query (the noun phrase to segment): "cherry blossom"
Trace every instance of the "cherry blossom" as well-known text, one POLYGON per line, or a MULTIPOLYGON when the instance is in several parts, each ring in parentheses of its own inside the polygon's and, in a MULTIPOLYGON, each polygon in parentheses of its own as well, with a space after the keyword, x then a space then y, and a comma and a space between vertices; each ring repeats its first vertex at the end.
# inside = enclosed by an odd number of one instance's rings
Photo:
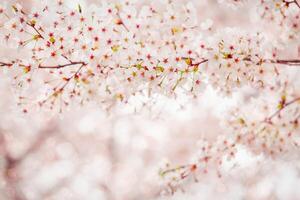
MULTIPOLYGON (((298 0, 234 0, 202 1, 190 0, 94 1, 32 0, 27 2, 18 1, 14 2, 4 1, 0 3, 0 43, 2 50, 0 54, 0 95, 4 97, 0 102, 0 169, 3 173, 0 177, 0 197, 6 199, 71 199, 76 198, 109 199, 188 199, 180 195, 200 194, 190 199, 286 199, 298 199, 299 192, 286 189, 281 193, 274 185, 259 192, 258 185, 270 181, 262 179, 262 175, 273 177, 283 174, 285 164, 292 171, 287 177, 292 177, 299 168, 298 156, 300 141, 299 133, 300 105, 299 69, 300 65, 300 4, 298 0)), ((294 178, 295 184, 299 184, 298 178, 294 178)))

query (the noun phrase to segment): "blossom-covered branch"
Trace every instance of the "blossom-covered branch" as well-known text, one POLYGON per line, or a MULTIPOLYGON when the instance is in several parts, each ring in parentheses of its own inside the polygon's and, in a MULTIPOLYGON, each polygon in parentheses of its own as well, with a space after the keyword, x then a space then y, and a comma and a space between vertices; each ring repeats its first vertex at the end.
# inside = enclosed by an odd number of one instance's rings
POLYGON ((70 63, 61 65, 57 65, 49 66, 39 65, 38 68, 43 69, 58 69, 70 66, 77 65, 87 65, 87 63, 81 62, 72 62, 70 63))

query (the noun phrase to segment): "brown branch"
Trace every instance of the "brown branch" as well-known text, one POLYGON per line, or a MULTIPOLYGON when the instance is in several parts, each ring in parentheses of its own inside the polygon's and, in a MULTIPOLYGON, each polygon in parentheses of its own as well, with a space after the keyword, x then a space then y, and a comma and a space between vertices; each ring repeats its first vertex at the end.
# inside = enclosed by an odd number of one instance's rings
POLYGON ((300 101, 300 97, 298 97, 286 103, 282 103, 282 104, 279 109, 267 118, 266 117, 265 122, 271 123, 272 119, 278 115, 280 114, 280 112, 287 108, 289 106, 299 101, 300 101))
POLYGON ((203 60, 197 63, 193 63, 194 60, 195 62, 195 59, 188 57, 181 57, 181 59, 188 60, 189 59, 191 61, 190 66, 197 66, 204 63, 208 62, 209 60, 205 58, 203 58, 203 60))
POLYGON ((64 89, 70 82, 74 77, 78 75, 78 74, 85 65, 86 67, 86 63, 82 63, 80 67, 78 68, 74 74, 66 79, 66 83, 58 89, 54 89, 54 92, 50 95, 44 100, 40 103, 45 103, 49 98, 57 95, 62 93, 64 89))
POLYGON ((296 0, 294 0, 294 2, 297 6, 300 10, 300 5, 298 1, 296 0))
POLYGON ((117 15, 120 21, 120 23, 118 23, 118 24, 123 26, 128 33, 129 31, 128 27, 124 24, 124 22, 121 17, 118 11, 117 15))
POLYGON ((44 39, 44 38, 40 32, 35 26, 35 24, 33 24, 26 22, 26 24, 33 28, 40 38, 44 39))
MULTIPOLYGON (((58 69, 70 66, 77 65, 86 65, 88 64, 82 61, 80 61, 74 62, 67 58, 67 57, 63 55, 61 56, 66 59, 71 63, 61 65, 45 66, 44 66, 40 64, 38 67, 40 69, 58 69)), ((1 67, 5 66, 10 67, 15 63, 14 61, 10 62, 1 62, 0 60, 0 67, 1 67)))
POLYGON ((61 89, 65 89, 63 88, 66 87, 66 86, 69 82, 70 80, 74 78, 74 77, 78 75, 78 74, 84 66, 86 66, 85 62, 84 64, 82 64, 72 76, 68 78, 68 80, 65 84, 61 89))
POLYGON ((0 66, 4 67, 2 66, 8 66, 9 67, 13 65, 12 63, 0 62, 0 66))
MULTIPOLYGON (((269 62, 275 64, 287 65, 292 66, 300 66, 300 59, 292 59, 288 60, 280 59, 275 60, 267 59, 262 61, 267 62, 269 62)), ((191 63, 191 66, 195 66, 205 63, 209 61, 208 59, 203 59, 203 60, 197 63, 191 63)), ((250 61, 250 62, 252 61, 251 58, 248 57, 243 59, 245 61, 250 61)), ((185 57, 182 57, 182 59, 191 59, 191 61, 194 61, 194 59, 185 57)))
POLYGON ((87 65, 87 63, 81 61, 79 62, 71 62, 67 64, 61 65, 47 66, 39 65, 38 68, 43 69, 58 69, 63 68, 68 66, 79 65, 79 64, 82 65, 87 65))
POLYGON ((209 61, 208 59, 205 59, 197 63, 191 65, 193 66, 197 66, 201 64, 205 63, 209 61))
MULTIPOLYGON (((293 66, 300 66, 300 59, 262 59, 261 61, 256 64, 259 65, 263 63, 268 63, 284 65, 293 66)), ((245 58, 244 57, 243 61, 254 62, 249 56, 245 58)))
MULTIPOLYGON (((267 59, 265 60, 263 60, 263 62, 267 62, 275 64, 285 65, 292 66, 300 66, 300 59, 292 59, 288 60, 280 59, 275 60, 267 59)), ((63 57, 69 61, 70 61, 70 63, 61 65, 57 65, 47 66, 39 65, 38 68, 41 69, 58 69, 70 66, 77 65, 87 65, 87 63, 80 61, 74 62, 70 60, 65 56, 62 55, 63 57)), ((209 61, 208 59, 203 59, 202 61, 195 63, 193 63, 194 59, 185 57, 182 57, 182 59, 191 59, 191 63, 190 66, 197 66, 201 64, 205 63, 209 61)), ((0 62, 0 66, 7 66, 9 67, 13 65, 13 61, 12 63, 2 62, 0 62)), ((244 61, 251 61, 251 59, 249 58, 245 58, 244 61)))
POLYGON ((61 56, 71 63, 73 62, 66 56, 62 54, 61 56))
POLYGON ((295 66, 300 66, 300 61, 299 59, 295 59, 287 60, 278 59, 276 60, 269 60, 271 63, 284 65, 295 66))
POLYGON ((285 2, 287 7, 288 6, 291 4, 295 4, 299 9, 300 7, 300 5, 297 0, 289 1, 283 0, 284 4, 285 2))

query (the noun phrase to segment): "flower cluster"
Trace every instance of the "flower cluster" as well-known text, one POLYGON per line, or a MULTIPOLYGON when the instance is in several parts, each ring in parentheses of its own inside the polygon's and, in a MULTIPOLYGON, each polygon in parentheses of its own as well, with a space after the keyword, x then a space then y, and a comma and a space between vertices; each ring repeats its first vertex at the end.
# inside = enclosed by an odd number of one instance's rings
POLYGON ((26 89, 21 92, 19 97, 23 102, 26 98, 26 92, 34 80, 45 87, 41 93, 36 95, 38 104, 53 109, 57 103, 67 106, 72 102, 82 103, 96 99, 109 107, 119 101, 127 103, 131 96, 160 94, 168 96, 176 94, 178 90, 195 95, 205 86, 205 76, 215 86, 225 93, 230 93, 238 86, 252 82, 257 85, 264 85, 263 77, 269 73, 276 74, 276 70, 271 67, 266 67, 266 63, 277 63, 265 57, 271 48, 265 48, 267 42, 263 41, 262 34, 249 35, 236 30, 223 30, 214 34, 211 40, 205 41, 200 32, 202 28, 197 26, 198 18, 195 8, 191 3, 184 4, 172 2, 167 2, 145 5, 138 10, 138 4, 128 2, 112 3, 103 2, 100 6, 92 6, 84 8, 79 4, 74 8, 69 8, 67 4, 62 1, 54 1, 50 3, 43 1, 29 13, 25 12, 20 4, 12 5, 11 12, 8 7, 1 6, 1 15, 6 19, 1 29, 3 43, 9 48, 21 51, 23 56, 13 55, 2 61, 1 65, 10 69, 18 86, 26 89))
POLYGON ((145 5, 137 12, 137 6, 128 2, 118 3, 104 3, 98 7, 93 6, 83 9, 80 5, 75 9, 71 9, 61 1, 55 1, 50 4, 43 1, 32 13, 25 13, 20 5, 12 6, 14 13, 12 17, 2 10, 2 16, 9 18, 2 28, 4 41, 8 48, 16 48, 20 51, 26 51, 25 57, 14 57, 2 61, 2 65, 9 67, 14 74, 21 74, 16 78, 20 86, 20 77, 25 84, 40 77, 48 89, 38 100, 41 106, 50 101, 50 107, 54 106, 58 98, 63 104, 68 105, 71 99, 77 99, 81 102, 88 101, 97 96, 101 102, 110 102, 118 100, 126 102, 131 95, 141 94, 162 93, 166 95, 173 94, 179 86, 184 85, 186 90, 195 91, 202 85, 197 61, 200 57, 195 50, 195 45, 193 39, 197 36, 196 28, 197 18, 195 10, 192 4, 183 5, 172 3, 167 3, 159 5, 145 5), (53 18, 49 19, 50 14, 53 18))
POLYGON ((208 74, 208 78, 210 82, 215 88, 227 93, 231 93, 235 88, 250 84, 255 87, 262 87, 268 83, 265 83, 269 74, 276 74, 276 69, 269 65, 269 59, 267 59, 268 45, 269 44, 264 38, 264 36, 258 33, 253 35, 249 35, 236 29, 225 29, 214 35, 214 38, 209 44, 211 50, 209 53, 209 62, 206 71, 208 74), (219 38, 219 40, 214 39, 219 38))
POLYGON ((189 164, 176 166, 169 164, 171 163, 166 162, 161 166, 159 170, 159 174, 163 180, 163 184, 166 186, 162 192, 162 195, 174 194, 178 190, 183 189, 182 186, 186 181, 200 182, 203 177, 208 176, 215 176, 219 179, 223 177, 226 172, 224 169, 224 163, 232 160, 236 155, 238 148, 238 144, 232 139, 222 137, 218 137, 216 141, 212 142, 205 140, 199 140, 198 145, 199 150, 195 156, 189 164))
MULTIPOLYGON (((236 142, 244 145, 248 147, 253 153, 258 154, 262 153, 262 151, 265 155, 276 156, 279 154, 283 154, 290 153, 294 150, 299 149, 299 117, 300 119, 299 107, 300 97, 288 98, 284 94, 280 99, 278 104, 277 109, 274 113, 262 120, 258 116, 256 119, 252 119, 254 114, 250 117, 244 115, 236 119, 230 122, 230 126, 233 127, 233 132, 236 133, 236 142)), ((265 111, 271 109, 265 106, 265 111)), ((236 112, 240 114, 242 112, 236 112)))
POLYGON ((298 38, 299 38, 300 22, 299 23, 300 11, 299 13, 300 6, 299 2, 296 0, 289 1, 283 0, 262 0, 264 1, 259 1, 257 8, 258 13, 259 13, 261 18, 265 20, 269 23, 270 22, 273 24, 278 26, 279 30, 283 33, 282 36, 284 40, 292 40, 292 41, 298 38))

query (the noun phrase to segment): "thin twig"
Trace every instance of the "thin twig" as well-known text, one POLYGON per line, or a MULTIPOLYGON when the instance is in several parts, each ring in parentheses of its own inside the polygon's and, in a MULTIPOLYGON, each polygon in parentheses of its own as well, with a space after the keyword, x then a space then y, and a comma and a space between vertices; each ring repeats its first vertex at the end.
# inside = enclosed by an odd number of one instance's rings
POLYGON ((118 11, 117 15, 120 21, 120 25, 122 25, 125 29, 128 33, 129 31, 128 27, 124 24, 124 23, 118 11))
POLYGON ((295 59, 287 60, 278 59, 276 60, 269 60, 271 63, 278 64, 293 66, 300 66, 300 61, 299 59, 295 59))
POLYGON ((182 170, 189 168, 190 168, 196 164, 190 164, 188 165, 183 165, 173 168, 162 171, 160 174, 163 176, 169 173, 172 173, 177 171, 182 170))
POLYGON ((2 66, 8 66, 9 67, 13 65, 12 63, 0 62, 0 66, 4 67, 2 66))
POLYGON ((82 65, 86 65, 87 63, 81 61, 79 62, 71 62, 67 64, 61 65, 47 66, 39 65, 38 68, 43 69, 58 69, 63 68, 69 66, 76 65, 80 65, 78 64, 82 65))
POLYGON ((201 64, 205 63, 209 61, 208 59, 205 59, 197 63, 192 64, 192 66, 197 66, 201 64))
POLYGON ((300 97, 298 97, 288 102, 283 104, 280 108, 281 109, 279 109, 271 115, 264 121, 266 122, 271 122, 273 118, 280 114, 281 111, 285 109, 289 106, 299 101, 300 101, 300 97))
POLYGON ((294 2, 297 6, 300 10, 300 5, 298 1, 296 0, 294 0, 294 2))
POLYGON ((45 103, 49 98, 54 96, 63 92, 64 88, 68 85, 73 78, 78 75, 83 67, 86 66, 86 63, 83 63, 76 71, 73 75, 66 79, 66 83, 58 89, 55 89, 53 93, 46 98, 42 103, 45 103))
POLYGON ((26 22, 26 24, 33 28, 37 34, 38 34, 40 38, 44 39, 44 38, 40 32, 35 26, 34 24, 29 24, 31 23, 26 22))
POLYGON ((288 5, 294 3, 299 9, 300 7, 300 5, 297 0, 295 0, 288 2, 284 0, 284 2, 288 4, 288 5))

